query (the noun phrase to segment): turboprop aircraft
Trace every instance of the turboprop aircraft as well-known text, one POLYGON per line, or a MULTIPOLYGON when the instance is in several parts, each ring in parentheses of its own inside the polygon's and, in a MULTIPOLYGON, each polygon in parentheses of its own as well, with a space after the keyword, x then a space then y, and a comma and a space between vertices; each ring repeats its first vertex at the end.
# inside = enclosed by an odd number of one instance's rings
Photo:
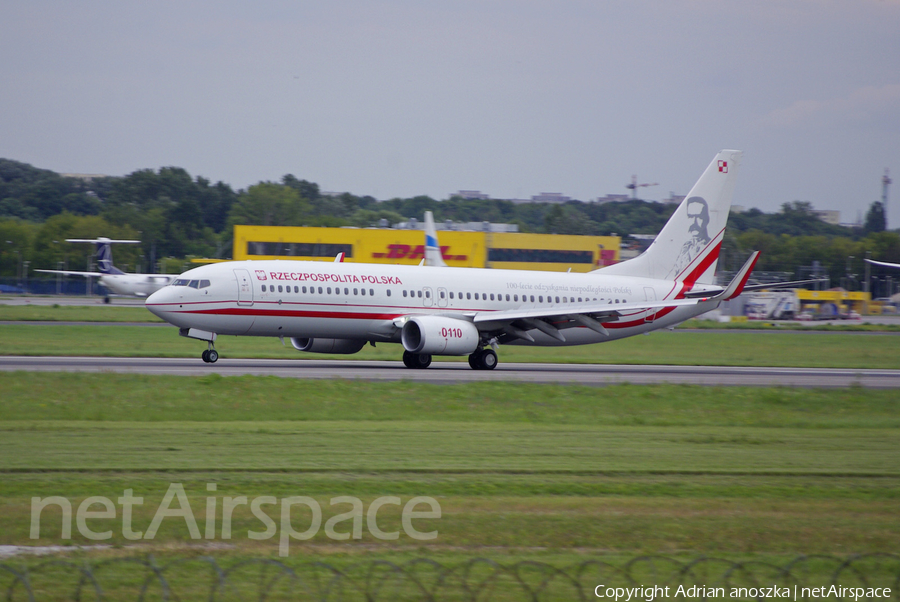
MULTIPOLYGON (((500 345, 560 346, 599 343, 670 327, 710 310, 741 293, 747 281, 760 253, 755 251, 728 286, 715 286, 714 277, 742 152, 727 149, 718 153, 648 249, 636 258, 587 273, 567 273, 451 267, 427 265, 412 266, 283 260, 225 262, 191 269, 145 300, 148 310, 179 328, 182 336, 208 341, 201 359, 213 363, 219 358, 213 344, 219 334, 289 338, 294 347, 303 352, 349 354, 359 352, 366 343, 399 343, 404 347, 403 360, 408 368, 428 368, 434 355, 467 356, 472 369, 494 369, 500 345)), ((440 250, 433 229, 426 229, 426 247, 440 250)))
MULTIPOLYGON (((39 272, 99 278, 99 283, 113 294, 120 295, 142 297, 147 297, 167 285, 177 277, 174 275, 126 273, 113 266, 111 244, 140 244, 138 240, 114 240, 104 237, 93 239, 66 239, 67 242, 78 243, 95 243, 97 248, 96 252, 98 272, 55 270, 34 270, 39 272)), ((109 303, 109 295, 104 300, 109 303)))

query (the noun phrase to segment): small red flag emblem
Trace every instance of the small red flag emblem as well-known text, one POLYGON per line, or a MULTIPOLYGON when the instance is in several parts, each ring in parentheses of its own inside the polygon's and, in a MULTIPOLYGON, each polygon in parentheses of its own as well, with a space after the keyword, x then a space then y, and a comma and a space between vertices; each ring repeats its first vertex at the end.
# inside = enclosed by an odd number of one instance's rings
POLYGON ((727 161, 723 161, 722 160, 718 161, 718 171, 724 173, 728 173, 728 165, 727 161))

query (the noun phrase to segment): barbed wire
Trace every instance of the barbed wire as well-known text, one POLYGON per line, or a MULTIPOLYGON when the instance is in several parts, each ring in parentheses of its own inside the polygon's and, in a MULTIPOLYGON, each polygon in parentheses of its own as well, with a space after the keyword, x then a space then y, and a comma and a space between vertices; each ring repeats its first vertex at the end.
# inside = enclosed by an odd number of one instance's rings
POLYGON ((213 557, 181 558, 160 563, 154 555, 80 562, 56 559, 18 566, 10 562, 0 562, 0 590, 6 601, 70 600, 207 601, 278 601, 287 600, 342 601, 446 601, 498 602, 508 600, 547 601, 598 600, 598 593, 612 599, 616 588, 634 588, 629 600, 648 602, 669 598, 706 600, 712 598, 763 600, 773 597, 771 588, 788 589, 790 600, 840 599, 885 601, 883 588, 890 588, 889 599, 897 599, 900 585, 900 556, 892 554, 867 554, 844 558, 822 555, 799 556, 783 566, 759 560, 740 561, 703 557, 687 561, 664 556, 638 556, 620 565, 594 558, 563 569, 544 562, 526 561, 504 564, 483 557, 448 566, 426 558, 400 563, 378 560, 340 566, 322 562, 309 562, 292 565, 278 560, 262 558, 240 560, 225 566, 213 557), (824 594, 833 586, 839 588, 836 596, 824 594), (809 588, 826 588, 815 595, 809 588))

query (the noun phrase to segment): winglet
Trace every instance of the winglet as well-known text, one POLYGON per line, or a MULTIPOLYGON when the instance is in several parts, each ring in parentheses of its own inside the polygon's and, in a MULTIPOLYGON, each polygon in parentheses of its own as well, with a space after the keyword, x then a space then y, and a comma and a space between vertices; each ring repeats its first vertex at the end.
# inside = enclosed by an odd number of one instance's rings
POLYGON ((432 211, 425 211, 425 265, 429 266, 444 267, 448 265, 444 262, 438 241, 432 211))
POLYGON ((723 292, 715 297, 722 300, 729 300, 740 295, 760 255, 760 251, 755 251, 745 263, 741 269, 736 275, 723 292))

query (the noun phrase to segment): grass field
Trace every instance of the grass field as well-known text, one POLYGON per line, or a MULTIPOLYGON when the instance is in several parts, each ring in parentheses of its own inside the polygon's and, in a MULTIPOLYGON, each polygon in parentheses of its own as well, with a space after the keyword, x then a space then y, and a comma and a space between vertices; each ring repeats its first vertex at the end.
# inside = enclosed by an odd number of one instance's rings
MULTIPOLYGON (((46 528, 37 542, 29 539, 30 497, 65 496, 76 506, 89 496, 121 497, 127 488, 145 500, 134 512, 135 529, 146 530, 171 482, 182 484, 202 527, 207 496, 307 496, 319 502, 325 521, 348 508, 329 503, 336 496, 356 496, 366 504, 381 496, 431 496, 440 503, 439 536, 433 541, 380 541, 364 531, 359 542, 335 542, 322 532, 291 547, 303 555, 404 558, 413 553, 452 559, 475 555, 552 558, 571 561, 585 555, 652 553, 741 555, 894 551, 900 528, 900 439, 897 396, 889 391, 714 388, 683 386, 616 386, 599 389, 545 385, 462 385, 447 387, 402 383, 308 383, 280 378, 166 377, 111 375, 45 375, 36 383, 30 374, 0 374, 0 472, 0 531, 3 544, 60 544, 59 511, 45 510, 46 528), (216 494, 208 494, 207 483, 216 483, 216 494)), ((262 524, 245 506, 234 511, 232 553, 274 555, 278 542, 251 540, 246 534, 262 524)), ((192 540, 184 520, 166 518, 150 547, 183 551, 192 540)), ((400 529, 399 506, 387 506, 378 517, 383 529, 400 529)), ((115 521, 94 520, 92 525, 112 527, 111 543, 129 547, 115 521)), ((295 509, 294 523, 308 524, 312 515, 295 509)), ((71 542, 93 543, 74 530, 71 542)), ((267 510, 277 521, 278 507, 267 510)))

